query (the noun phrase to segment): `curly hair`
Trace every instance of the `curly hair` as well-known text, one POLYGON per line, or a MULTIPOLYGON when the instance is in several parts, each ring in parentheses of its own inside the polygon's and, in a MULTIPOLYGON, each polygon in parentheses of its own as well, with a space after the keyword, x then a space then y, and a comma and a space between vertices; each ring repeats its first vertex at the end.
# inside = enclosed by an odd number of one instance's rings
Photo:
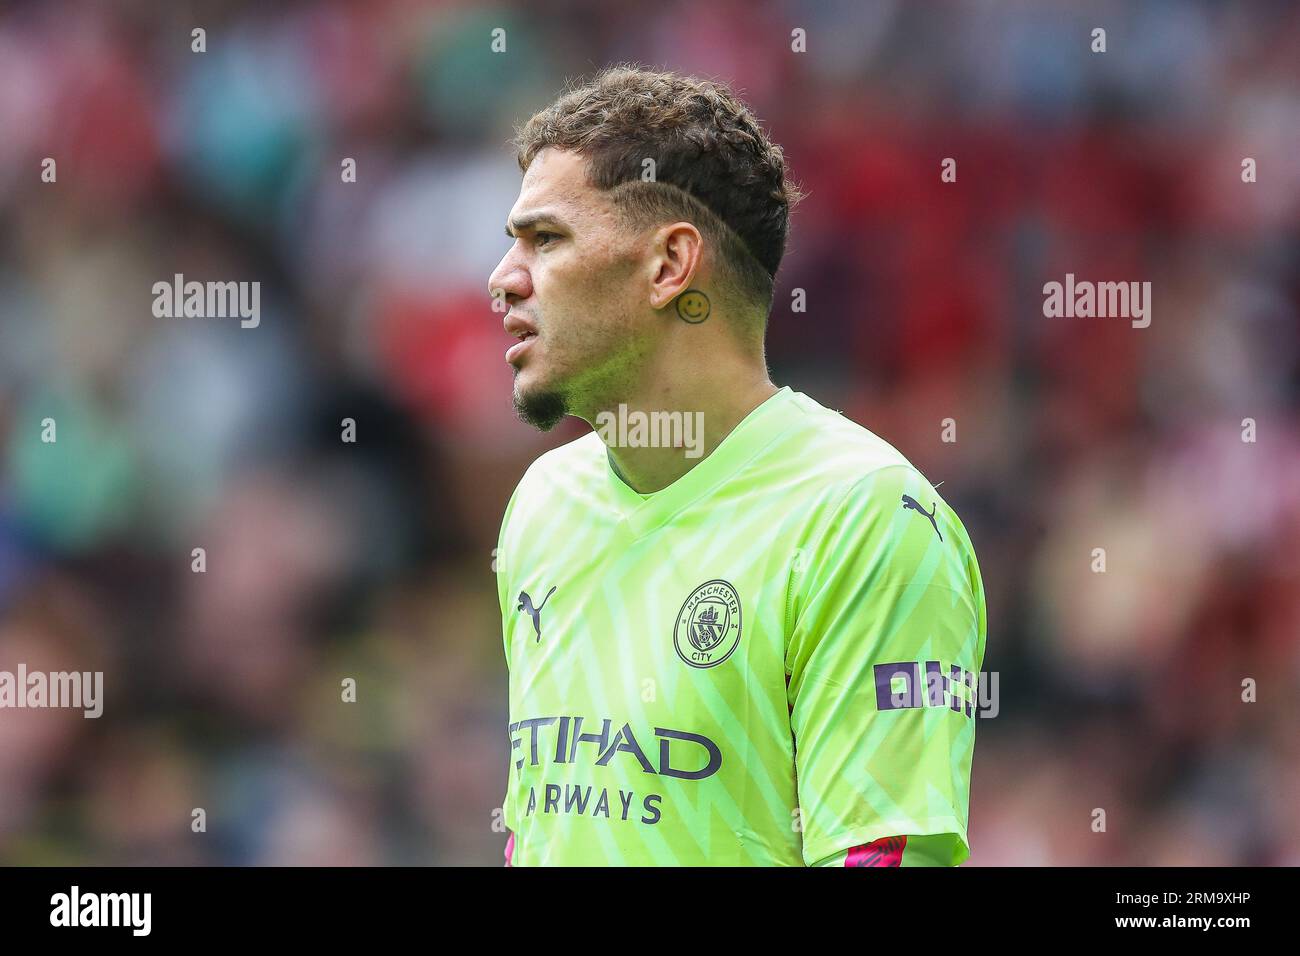
POLYGON ((718 250, 724 276, 734 290, 761 307, 765 316, 770 309, 776 274, 785 251, 791 210, 801 197, 800 189, 787 179, 783 149, 771 141, 748 108, 723 84, 621 63, 568 86, 559 98, 517 128, 514 143, 520 168, 525 173, 539 151, 549 146, 578 152, 586 159, 588 181, 597 189, 611 192, 616 207, 637 227, 678 219, 691 221, 718 250), (653 159, 653 181, 643 181, 648 159, 653 159))

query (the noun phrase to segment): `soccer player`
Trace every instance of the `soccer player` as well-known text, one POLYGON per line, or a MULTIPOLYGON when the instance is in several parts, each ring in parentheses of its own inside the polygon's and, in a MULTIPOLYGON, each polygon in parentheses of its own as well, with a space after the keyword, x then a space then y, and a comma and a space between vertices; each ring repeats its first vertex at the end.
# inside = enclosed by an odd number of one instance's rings
POLYGON ((956 865, 968 857, 967 824, 977 680, 985 645, 985 597, 972 546, 963 526, 927 480, 889 443, 801 393, 769 381, 764 352, 765 327, 797 188, 786 181, 784 155, 726 86, 668 73, 617 66, 568 91, 519 129, 515 145, 524 180, 505 228, 513 243, 489 279, 489 292, 505 306, 516 409, 523 420, 548 431, 566 414, 583 418, 597 430, 541 456, 523 475, 503 515, 497 567, 510 691, 511 760, 504 808, 509 865, 956 865))

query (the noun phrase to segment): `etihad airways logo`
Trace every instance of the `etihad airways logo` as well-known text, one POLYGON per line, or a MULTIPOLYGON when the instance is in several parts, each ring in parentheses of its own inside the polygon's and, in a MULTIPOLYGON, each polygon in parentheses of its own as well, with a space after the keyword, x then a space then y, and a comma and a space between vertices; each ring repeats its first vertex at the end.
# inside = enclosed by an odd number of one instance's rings
POLYGON ((634 760, 644 772, 688 780, 702 780, 715 774, 722 765, 723 755, 717 744, 703 735, 660 727, 654 728, 653 732, 658 741, 656 760, 652 761, 635 736, 630 724, 626 723, 611 735, 613 721, 608 718, 602 719, 600 732, 583 732, 584 718, 580 716, 555 716, 524 719, 509 725, 512 752, 518 752, 515 768, 520 771, 525 765, 536 766, 544 760, 552 764, 572 764, 592 761, 595 766, 607 766, 616 758, 626 761, 634 760))

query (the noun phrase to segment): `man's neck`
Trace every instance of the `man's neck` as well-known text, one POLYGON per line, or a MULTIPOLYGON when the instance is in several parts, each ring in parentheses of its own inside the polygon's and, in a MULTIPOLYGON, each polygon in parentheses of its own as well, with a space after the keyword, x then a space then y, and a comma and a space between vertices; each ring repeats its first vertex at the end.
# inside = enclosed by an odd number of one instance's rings
POLYGON ((716 449, 726 436, 757 407, 778 392, 761 363, 737 376, 734 370, 715 369, 695 382, 648 385, 613 408, 603 409, 591 422, 606 444, 611 466, 623 481, 638 493, 647 494, 663 489, 684 475, 716 449))

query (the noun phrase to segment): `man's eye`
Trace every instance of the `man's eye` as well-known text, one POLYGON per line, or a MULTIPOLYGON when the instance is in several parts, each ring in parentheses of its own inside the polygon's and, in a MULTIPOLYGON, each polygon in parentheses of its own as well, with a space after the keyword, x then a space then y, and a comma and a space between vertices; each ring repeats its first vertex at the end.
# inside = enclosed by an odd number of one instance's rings
POLYGON ((560 238, 557 234, 546 232, 537 232, 535 235, 535 243, 538 247, 548 245, 548 240, 554 240, 560 238))

